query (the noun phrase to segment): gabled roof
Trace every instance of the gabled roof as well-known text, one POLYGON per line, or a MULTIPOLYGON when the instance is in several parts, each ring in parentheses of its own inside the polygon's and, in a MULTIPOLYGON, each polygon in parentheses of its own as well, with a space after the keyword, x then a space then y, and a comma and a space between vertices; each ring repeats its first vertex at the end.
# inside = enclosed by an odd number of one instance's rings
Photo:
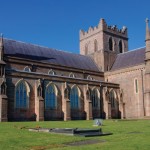
POLYGON ((75 54, 67 52, 49 48, 31 44, 26 43, 13 40, 5 39, 4 40, 4 53, 6 56, 10 56, 22 58, 38 61, 43 62, 47 62, 53 64, 64 66, 81 69, 86 70, 95 71, 99 72, 99 70, 98 68, 92 59, 88 56, 81 55, 79 54, 75 54))
POLYGON ((125 68, 138 65, 144 63, 145 57, 145 47, 143 48, 141 48, 134 50, 129 51, 124 53, 118 54, 116 59, 111 69, 111 71, 112 71, 125 68))

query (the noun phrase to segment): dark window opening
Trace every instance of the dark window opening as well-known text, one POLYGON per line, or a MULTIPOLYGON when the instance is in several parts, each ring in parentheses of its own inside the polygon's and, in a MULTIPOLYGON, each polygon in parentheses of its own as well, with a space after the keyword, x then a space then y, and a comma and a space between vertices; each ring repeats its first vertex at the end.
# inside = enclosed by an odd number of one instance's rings
POLYGON ((113 48, 113 43, 112 38, 109 38, 109 50, 111 50, 112 52, 113 48))
POLYGON ((123 53, 123 51, 122 42, 120 40, 119 45, 119 52, 122 53, 123 53))

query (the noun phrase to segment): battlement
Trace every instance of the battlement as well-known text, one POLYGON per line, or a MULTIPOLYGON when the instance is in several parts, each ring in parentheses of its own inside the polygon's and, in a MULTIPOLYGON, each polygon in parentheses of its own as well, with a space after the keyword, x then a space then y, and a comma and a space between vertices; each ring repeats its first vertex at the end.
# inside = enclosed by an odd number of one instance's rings
POLYGON ((80 40, 81 40, 88 37, 98 33, 101 32, 108 32, 112 34, 119 35, 119 36, 127 38, 127 27, 125 26, 122 27, 122 29, 118 29, 116 25, 108 26, 104 19, 102 18, 99 23, 98 26, 92 27, 90 26, 88 30, 89 31, 80 30, 80 40))

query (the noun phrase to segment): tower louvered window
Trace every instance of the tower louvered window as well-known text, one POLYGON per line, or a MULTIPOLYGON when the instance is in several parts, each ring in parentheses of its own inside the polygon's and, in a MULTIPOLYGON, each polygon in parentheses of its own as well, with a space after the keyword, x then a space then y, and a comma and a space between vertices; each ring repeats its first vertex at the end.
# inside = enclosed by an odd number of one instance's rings
POLYGON ((119 52, 122 53, 123 53, 122 41, 120 41, 119 44, 119 52))
POLYGON ((109 38, 109 50, 113 51, 113 43, 112 38, 109 38))

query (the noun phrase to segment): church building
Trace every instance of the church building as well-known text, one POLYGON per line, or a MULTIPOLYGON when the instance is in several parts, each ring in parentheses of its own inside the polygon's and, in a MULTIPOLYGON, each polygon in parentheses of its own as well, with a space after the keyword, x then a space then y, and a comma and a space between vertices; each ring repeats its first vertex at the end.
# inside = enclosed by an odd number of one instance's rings
POLYGON ((86 31, 80 30, 80 54, 75 54, 46 47, 22 42, 1 37, 0 40, 0 122, 5 121, 33 121, 56 120, 75 120, 79 119, 90 120, 96 118, 112 119, 117 118, 121 119, 140 118, 150 117, 150 32, 148 24, 148 18, 146 21, 146 46, 135 50, 128 51, 128 38, 127 29, 124 25, 123 29, 118 29, 117 26, 108 26, 104 19, 101 19, 97 27, 91 27, 86 31))

